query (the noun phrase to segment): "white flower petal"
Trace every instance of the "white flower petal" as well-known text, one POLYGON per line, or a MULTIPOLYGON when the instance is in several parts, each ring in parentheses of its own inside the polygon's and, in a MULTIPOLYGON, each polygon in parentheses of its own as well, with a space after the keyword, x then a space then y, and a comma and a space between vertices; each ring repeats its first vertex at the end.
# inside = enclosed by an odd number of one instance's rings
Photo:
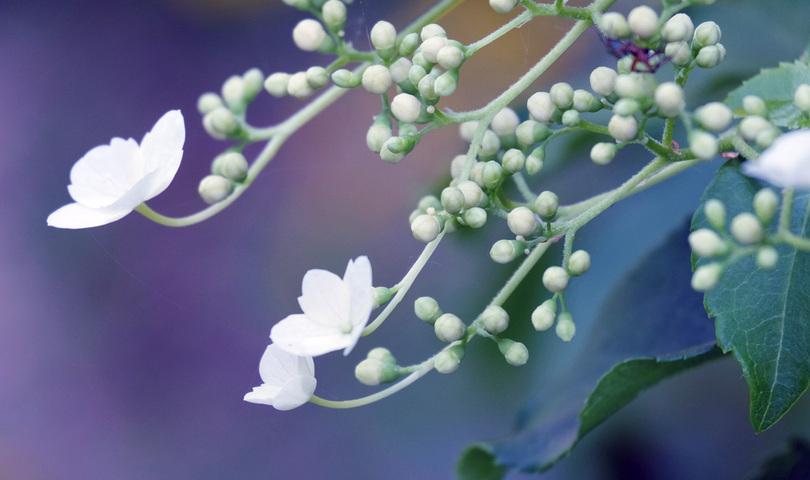
POLYGON ((63 228, 85 228, 103 225, 122 218, 143 202, 152 198, 164 190, 169 184, 178 170, 183 152, 182 148, 185 137, 185 130, 181 113, 177 110, 165 113, 145 136, 141 145, 132 139, 113 138, 109 144, 97 146, 86 153, 71 169, 68 191, 76 203, 64 206, 48 217, 48 225, 63 228))
POLYGON ((302 295, 298 298, 298 302, 303 312, 313 321, 329 326, 336 326, 349 321, 351 295, 342 279, 331 272, 314 268, 306 273, 302 282, 302 295))
POLYGON ((810 129, 800 129, 780 135, 762 154, 758 159, 746 161, 742 166, 742 170, 746 175, 760 179, 783 188, 810 188, 810 129))
POLYGON ((89 228, 104 225, 119 220, 131 212, 131 209, 117 210, 109 208, 105 209, 97 209, 89 208, 77 203, 72 203, 62 207, 50 214, 47 219, 47 224, 54 227, 72 229, 89 228))
POLYGON ((353 344, 356 340, 349 334, 341 331, 337 325, 330 326, 313 320, 306 315, 296 314, 287 317, 272 327, 270 337, 274 345, 292 354, 304 356, 318 356, 329 352, 346 348, 353 344))
POLYGON ((352 333, 351 331, 352 342, 344 351, 344 355, 348 355, 356 344, 369 318, 373 308, 374 298, 372 279, 372 273, 370 261, 366 256, 361 256, 356 259, 348 263, 343 280, 349 290, 350 296, 350 307, 349 320, 352 326, 352 333))
POLYGON ((284 351, 273 343, 267 347, 260 362, 260 374, 264 383, 245 395, 244 400, 249 402, 270 405, 279 410, 290 410, 306 403, 311 397, 316 387, 317 382, 314 376, 314 365, 311 357, 299 357, 284 351))

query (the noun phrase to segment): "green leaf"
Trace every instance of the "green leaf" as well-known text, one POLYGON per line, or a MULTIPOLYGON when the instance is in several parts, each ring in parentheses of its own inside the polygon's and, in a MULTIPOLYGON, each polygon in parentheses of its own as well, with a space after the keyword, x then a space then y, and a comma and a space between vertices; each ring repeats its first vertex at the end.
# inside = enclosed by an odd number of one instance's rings
MULTIPOLYGON (((751 422, 756 432, 764 431, 781 418, 801 396, 810 383, 810 253, 797 251, 786 245, 779 245, 779 264, 772 270, 758 269, 752 256, 735 263, 726 270, 717 286, 705 295, 705 306, 710 315, 716 318, 718 342, 725 352, 731 351, 741 365, 750 390, 751 422)), ((725 204, 729 220, 742 211, 751 211, 754 194, 764 186, 760 182, 742 174, 737 161, 730 161, 723 166, 702 197, 702 202, 714 197, 725 204)), ((810 235, 809 194, 796 195, 792 218, 793 232, 806 237, 810 235)), ((700 207, 693 220, 693 229, 707 227, 708 223, 700 207)), ((699 265, 707 263, 706 258, 695 262, 699 265)))
POLYGON ((457 475, 460 480, 498 480, 502 478, 506 472, 506 467, 496 465, 493 460, 493 456, 490 453, 474 447, 470 447, 462 453, 462 460, 458 463, 456 471, 457 475))
MULTIPOLYGON (((568 453, 583 436, 631 400, 642 390, 667 377, 720 356, 720 351, 716 347, 713 326, 702 305, 701 296, 690 289, 689 249, 686 242, 687 228, 680 228, 675 234, 641 261, 613 290, 601 308, 587 343, 579 357, 556 381, 545 384, 535 399, 531 400, 518 419, 518 433, 508 438, 489 442, 481 442, 469 447, 459 462, 459 469, 471 470, 472 461, 491 466, 497 465, 527 471, 544 471, 568 453)), ((469 479, 490 478, 470 476, 469 479)))
POLYGON ((763 69, 759 74, 744 82, 743 85, 731 92, 725 100, 726 105, 739 115, 743 115, 742 100, 746 95, 754 95, 762 98, 765 102, 769 112, 769 119, 775 126, 793 129, 810 126, 810 119, 792 102, 796 88, 802 84, 810 84, 810 65, 798 61, 794 63, 781 63, 778 68, 763 69))

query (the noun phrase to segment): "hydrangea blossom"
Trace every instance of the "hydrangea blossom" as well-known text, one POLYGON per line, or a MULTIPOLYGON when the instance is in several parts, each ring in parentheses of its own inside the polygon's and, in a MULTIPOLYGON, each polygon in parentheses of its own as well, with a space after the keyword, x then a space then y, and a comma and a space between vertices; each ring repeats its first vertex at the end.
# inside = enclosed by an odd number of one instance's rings
POLYGON ((94 227, 107 224, 122 218, 134 210, 137 206, 159 194, 166 189, 176 174, 182 158, 185 133, 183 116, 179 110, 172 110, 163 115, 145 136, 139 145, 134 139, 113 138, 109 144, 97 146, 86 153, 71 169, 68 191, 75 202, 64 206, 49 215, 47 222, 50 226, 73 229, 94 227))
POLYGON ((316 380, 314 376, 314 363, 312 357, 304 357, 291 354, 283 350, 276 345, 272 344, 267 347, 260 362, 259 370, 263 383, 244 396, 245 401, 253 403, 270 405, 279 410, 289 410, 302 405, 310 399, 316 387, 316 380))
POLYGON ((742 166, 742 170, 746 175, 760 179, 782 188, 810 188, 810 129, 800 129, 779 136, 762 154, 758 159, 745 162, 742 166))
POLYGON ((304 314, 296 314, 288 316, 273 327, 270 336, 274 344, 293 354, 304 356, 315 356, 344 348, 344 355, 348 355, 357 342, 369 318, 374 302, 372 282, 371 265, 367 257, 362 256, 349 261, 344 275, 342 279, 333 273, 317 269, 309 270, 304 276, 302 284, 302 295, 297 299, 304 314))

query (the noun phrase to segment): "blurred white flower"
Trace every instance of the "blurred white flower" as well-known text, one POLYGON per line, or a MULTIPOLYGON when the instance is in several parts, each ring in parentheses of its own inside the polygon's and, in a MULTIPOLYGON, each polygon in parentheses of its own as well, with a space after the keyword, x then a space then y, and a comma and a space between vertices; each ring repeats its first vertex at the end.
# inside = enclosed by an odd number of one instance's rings
POLYGON ((304 314, 291 315, 282 320, 272 328, 270 336, 274 344, 291 353, 303 356, 315 356, 344 348, 344 355, 348 355, 357 342, 369 318, 374 300, 371 266, 367 257, 361 256, 348 263, 343 279, 328 271, 316 269, 310 270, 305 274, 302 284, 302 295, 297 299, 304 314))
POLYGON ((778 137, 761 155, 758 159, 746 161, 742 166, 742 170, 746 175, 760 179, 782 188, 810 188, 810 129, 801 129, 786 133, 778 137))
POLYGON ((289 410, 305 404, 311 397, 316 387, 316 380, 314 376, 314 363, 312 357, 304 357, 291 354, 272 344, 267 347, 260 361, 259 370, 263 383, 244 396, 245 401, 253 403, 270 405, 279 410, 289 410))
POLYGON ((73 229, 95 227, 121 219, 145 201, 154 197, 166 189, 176 174, 182 158, 185 133, 183 116, 179 110, 172 110, 163 115, 144 137, 140 145, 133 139, 113 138, 109 145, 100 145, 90 150, 73 165, 70 174, 69 194, 75 202, 64 206, 49 215, 47 222, 50 226, 73 229))

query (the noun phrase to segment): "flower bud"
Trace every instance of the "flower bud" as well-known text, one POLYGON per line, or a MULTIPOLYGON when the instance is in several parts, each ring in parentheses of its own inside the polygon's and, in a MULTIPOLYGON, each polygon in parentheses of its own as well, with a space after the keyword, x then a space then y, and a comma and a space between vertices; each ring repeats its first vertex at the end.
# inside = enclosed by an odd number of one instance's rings
POLYGON ((322 88, 328 84, 330 78, 329 74, 325 68, 318 66, 314 66, 306 69, 306 80, 308 84, 313 90, 322 88))
POLYGON ((306 51, 314 51, 318 49, 326 39, 326 33, 321 23, 313 19, 303 19, 293 28, 293 38, 294 42, 299 49, 306 51))
POLYGON ((437 56, 437 63, 443 68, 447 70, 457 70, 465 60, 465 54, 459 46, 453 44, 449 44, 439 49, 437 56))
POLYGON ((322 6, 322 15, 324 22, 331 31, 338 32, 343 28, 345 24, 347 13, 346 5, 341 0, 329 0, 322 6))
POLYGON ((530 154, 526 159, 525 166, 526 172, 530 175, 534 175, 540 172, 544 164, 545 152, 545 148, 541 145, 533 150, 530 154))
POLYGON ((770 129, 772 126, 769 121, 762 117, 757 115, 752 115, 746 117, 741 120, 738 126, 738 131, 743 138, 748 141, 755 141, 760 132, 770 129))
POLYGON ((258 95, 262 88, 264 83, 264 75, 259 68, 251 68, 242 75, 243 85, 243 100, 247 102, 251 101, 258 95))
POLYGON ((240 182, 246 178, 249 166, 247 161, 243 154, 238 152, 230 152, 216 157, 212 165, 212 173, 216 175, 220 175, 233 181, 240 182))
POLYGON ((538 223, 534 213, 529 208, 521 206, 522 207, 517 207, 508 213, 507 218, 507 224, 510 231, 516 235, 521 235, 525 237, 532 235, 537 227, 538 223))
POLYGON ((382 286, 374 287, 373 293, 374 301, 374 309, 388 302, 395 292, 391 289, 382 286))
POLYGON ((704 214, 711 225, 718 231, 723 231, 725 227, 726 216, 724 204, 720 200, 714 199, 710 199, 704 203, 704 214))
POLYGON ((702 47, 715 45, 720 41, 721 35, 720 27, 714 21, 707 21, 698 25, 694 32, 693 41, 693 47, 702 47))
POLYGON ((777 250, 773 247, 769 246, 764 246, 759 248, 756 254, 755 259, 756 265, 760 268, 768 270, 775 268, 778 262, 778 254, 777 250))
POLYGON ((658 29, 658 15, 653 9, 647 6, 640 6, 632 9, 628 15, 627 20, 630 31, 640 38, 645 40, 649 39, 655 35, 658 29))
POLYGON ((419 99, 412 95, 405 93, 400 93, 394 97, 391 103, 391 111, 397 119, 404 122, 413 123, 418 119, 421 112, 422 105, 419 99))
POLYGON ((534 205, 535 210, 542 219, 548 221, 552 219, 556 215, 559 204, 559 199, 557 195, 550 191, 542 191, 535 200, 534 205))
POLYGON ((479 228, 485 225, 487 220, 487 215, 486 211, 482 208, 478 207, 473 207, 473 208, 466 210, 463 214, 462 218, 465 224, 472 228, 479 228))
POLYGON ((441 203, 445 211, 449 213, 458 213, 464 206, 464 194, 459 188, 450 186, 442 190, 441 195, 441 203))
POLYGON ((393 50, 396 45, 396 41, 397 33, 395 27, 390 23, 386 21, 378 21, 372 28, 369 35, 372 44, 377 51, 384 51, 393 50))
POLYGON ((574 276, 578 276, 587 272, 591 265, 591 261, 590 256, 586 250, 577 250, 570 255, 568 263, 568 273, 574 276))
POLYGON ((385 94, 392 85, 392 77, 389 69, 382 65, 372 65, 365 69, 362 75, 362 85, 368 92, 376 94, 385 94))
POLYGON ((456 187, 462 192, 464 199, 463 208, 468 209, 478 206, 483 199, 484 194, 480 186, 474 182, 469 180, 460 182, 456 187))
POLYGON ((506 330, 509 324, 509 316, 505 309, 496 305, 490 305, 483 311, 481 319, 481 323, 485 330, 492 335, 496 335, 506 330))
POLYGON ((393 82, 399 84, 409 79, 408 77, 410 69, 413 65, 411 61, 407 58, 400 58, 393 62, 389 68, 392 78, 393 82))
POLYGON ((371 386, 375 386, 384 383, 389 383, 397 380, 400 376, 400 368, 395 364, 388 363, 377 358, 366 358, 357 365, 355 369, 355 377, 363 384, 371 386))
POLYGON ((640 106, 638 102, 634 99, 628 98, 620 98, 614 105, 613 110, 615 114, 626 117, 630 117, 640 110, 640 106))
POLYGON ((671 63, 678 66, 685 66, 692 60, 692 52, 690 47, 686 41, 675 42, 667 43, 664 48, 664 55, 669 58, 671 63))
POLYGON ((691 280, 691 287, 698 292, 705 292, 711 290, 716 286, 723 271, 722 265, 718 263, 711 263, 699 267, 694 271, 691 280))
POLYGON ((689 136, 689 140, 690 148, 695 157, 702 160, 708 160, 714 158, 718 152, 718 143, 716 137, 709 133, 701 131, 693 131, 689 136))
POLYGON ((576 329, 572 315, 568 311, 560 312, 555 330, 555 332, 559 338, 565 342, 570 342, 575 335, 576 329))
POLYGON ((416 50, 421 42, 420 37, 416 32, 412 32, 412 33, 405 35, 400 42, 398 48, 399 54, 403 57, 407 57, 412 55, 416 50))
POLYGON ((503 169, 499 163, 495 161, 489 161, 484 163, 482 174, 482 179, 486 187, 491 190, 496 188, 502 182, 504 174, 503 173, 503 169))
POLYGON ((685 107, 685 102, 682 88, 677 84, 673 82, 667 82, 659 85, 654 92, 654 101, 660 112, 664 116, 670 118, 677 117, 685 107))
POLYGON ((727 106, 720 102, 711 102, 699 108, 696 113, 696 117, 704 128, 717 132, 723 131, 730 126, 732 119, 732 112, 727 106))
POLYGON ((581 114, 576 110, 572 109, 564 112, 561 119, 561 123, 567 127, 573 128, 579 126, 581 119, 581 114))
POLYGON ((547 92, 537 92, 530 97, 527 102, 527 107, 532 118, 539 122, 549 122, 556 111, 556 108, 552 100, 551 95, 547 92))
POLYGON ((725 47, 721 44, 720 44, 703 47, 699 50, 695 60, 697 65, 703 68, 711 68, 720 64, 725 58, 726 52, 725 47))
POLYGON ((613 115, 609 121, 608 126, 608 132, 613 138, 620 142, 625 142, 634 139, 638 133, 638 123, 634 117, 627 117, 619 115, 613 115))
POLYGON ((552 103, 557 107, 562 110, 571 108, 573 104, 573 88, 568 83, 562 82, 555 83, 550 89, 549 93, 552 103))
POLYGON ((443 73, 434 79, 432 90, 440 97, 445 97, 454 93, 457 86, 458 78, 458 71, 452 70, 443 73))
POLYGON ((683 13, 678 13, 672 17, 665 23, 661 33, 663 39, 668 42, 676 42, 685 41, 691 38, 694 32, 694 25, 690 17, 683 13))
POLYGON ((435 322, 434 325, 435 334, 439 340, 450 343, 459 340, 465 336, 467 329, 466 325, 462 322, 460 318, 453 314, 449 313, 442 314, 435 322))
POLYGON ((609 12, 602 15, 599 22, 599 27, 606 36, 613 38, 624 38, 630 36, 630 30, 626 19, 621 13, 615 12, 609 12))
POLYGON ((556 300, 550 299, 545 301, 534 310, 531 316, 531 321, 534 327, 538 331, 544 331, 549 329, 554 323, 556 317, 557 305, 556 300))
POLYGON ((527 347, 522 343, 507 339, 498 339, 497 343, 500 351, 504 356, 506 360, 510 365, 517 366, 522 366, 528 361, 529 355, 527 347))
POLYGON ((454 372, 458 367, 464 355, 464 347, 461 345, 454 345, 438 353, 434 360, 434 367, 438 373, 448 374, 454 372))
POLYGON ((618 147, 613 143, 601 142, 596 144, 591 148, 590 157, 593 162, 598 165, 606 165, 610 163, 615 156, 618 147))
POLYGON ((760 97, 753 95, 747 95, 743 97, 742 103, 743 109, 747 115, 756 115, 762 117, 766 116, 768 112, 768 109, 764 101, 760 97))
POLYGON ((198 100, 197 105, 198 112, 204 115, 210 112, 219 107, 224 107, 223 101, 219 94, 212 92, 208 92, 201 95, 198 100))
POLYGON ((415 218, 411 225, 411 229, 414 236, 417 240, 428 243, 436 239, 441 231, 441 223, 435 215, 422 214, 415 218))
POLYGON ((433 195, 426 195, 419 199, 417 207, 420 211, 425 212, 431 209, 436 210, 440 210, 442 207, 439 199, 433 195))
POLYGON ((347 69, 336 69, 331 76, 332 82, 337 86, 343 88, 354 88, 361 84, 362 78, 361 76, 347 69))
POLYGON ((419 319, 431 324, 434 324, 435 322, 443 313, 435 299, 427 296, 423 296, 416 299, 414 303, 414 308, 415 314, 419 319))
POLYGON ((645 96, 647 92, 646 91, 644 81, 641 74, 634 72, 618 74, 615 80, 614 91, 619 97, 624 98, 636 99, 645 96))
POLYGON ((490 252, 490 256, 495 263, 505 264, 514 260, 518 255, 522 254, 525 248, 525 243, 515 240, 507 240, 503 239, 495 242, 491 248, 490 252))
POLYGON ((223 84, 221 90, 222 97, 228 107, 235 111, 240 111, 244 109, 244 102, 243 98, 244 92, 244 82, 241 76, 231 75, 223 84))
POLYGON ((220 202, 229 196, 232 190, 231 182, 227 179, 219 175, 208 175, 201 180, 198 187, 198 192, 201 197, 207 204, 214 204, 220 202))
POLYGON ((521 150, 513 148, 506 151, 501 159, 501 163, 505 171, 510 174, 516 173, 524 168, 526 159, 525 154, 521 150))
POLYGON ((380 153, 382 148, 386 141, 392 137, 392 131, 390 123, 379 122, 375 122, 369 129, 366 136, 367 145, 370 150, 377 153, 380 153))
POLYGON ((797 88, 794 94, 794 103, 799 109, 805 113, 810 113, 810 85, 806 84, 800 84, 797 88))
POLYGON ((498 112, 493 118, 490 125, 490 129, 498 136, 506 136, 515 134, 520 122, 518 115, 514 110, 508 107, 505 107, 498 112))
POLYGON ((497 13, 502 14, 507 13, 513 9, 517 4, 519 0, 489 0, 490 7, 497 13))
POLYGON ((495 156, 500 149, 500 138, 491 130, 486 130, 483 139, 481 143, 481 148, 478 154, 480 158, 491 158, 495 156))
POLYGON ((591 89, 597 94, 603 96, 607 96, 613 93, 618 73, 614 70, 608 67, 600 66, 592 71, 589 78, 591 89))
POLYGON ((423 42, 432 37, 437 36, 446 38, 447 36, 444 28, 437 24, 434 23, 424 26, 420 32, 420 37, 423 42))
POLYGON ((219 139, 225 139, 236 132, 239 128, 239 124, 235 116, 230 110, 223 106, 214 109, 203 116, 203 125, 207 132, 213 137, 219 139))
POLYGON ((588 91, 583 89, 578 89, 574 91, 572 103, 574 109, 580 112, 594 112, 602 109, 604 105, 588 91))
POLYGON ((567 286, 569 282, 569 274, 561 267, 557 266, 553 266, 546 269, 541 280, 546 288, 553 293, 562 292, 567 286))
POLYGON ((308 81, 306 72, 298 72, 291 75, 288 80, 287 89, 287 93, 292 96, 298 98, 305 98, 313 93, 313 88, 308 81))
POLYGON ((779 205, 779 199, 776 193, 772 190, 768 188, 763 188, 756 193, 753 200, 753 205, 755 213, 762 225, 768 225, 772 220, 779 205))
POLYGON ((731 221, 730 230, 733 237, 739 242, 743 244, 752 244, 759 243, 762 239, 764 234, 760 220, 753 214, 746 211, 735 216, 731 221))
POLYGON ((688 243, 695 254, 701 257, 710 257, 724 255, 727 251, 725 244, 717 233, 712 230, 705 228, 701 228, 690 233, 688 237, 688 243))

